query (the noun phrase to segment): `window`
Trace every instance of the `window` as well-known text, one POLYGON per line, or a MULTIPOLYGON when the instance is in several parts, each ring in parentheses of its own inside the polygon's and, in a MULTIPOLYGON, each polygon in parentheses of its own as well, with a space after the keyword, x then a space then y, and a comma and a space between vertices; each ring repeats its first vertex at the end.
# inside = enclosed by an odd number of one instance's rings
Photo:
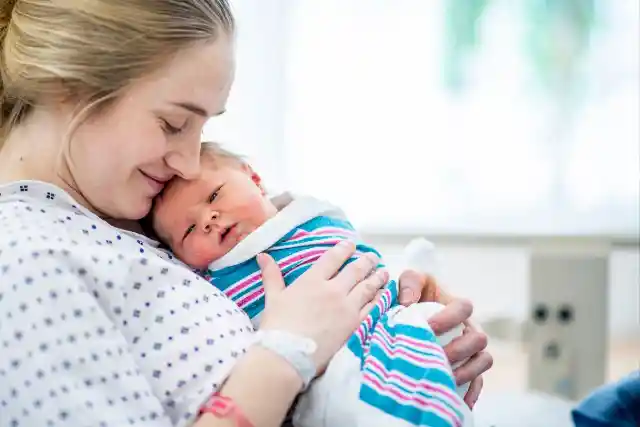
POLYGON ((524 1, 493 0, 479 22, 480 47, 463 64, 468 84, 456 92, 444 85, 445 31, 445 1, 403 0, 298 0, 294 1, 236 2, 246 7, 238 13, 240 24, 238 79, 229 107, 230 117, 235 107, 245 110, 244 119, 235 121, 235 129, 250 128, 237 134, 238 146, 251 147, 280 186, 326 198, 342 206, 358 226, 371 230, 476 233, 573 233, 638 234, 640 209, 639 62, 639 7, 637 1, 599 1, 588 51, 575 78, 579 80, 582 98, 568 105, 539 87, 523 42, 529 23, 524 1))

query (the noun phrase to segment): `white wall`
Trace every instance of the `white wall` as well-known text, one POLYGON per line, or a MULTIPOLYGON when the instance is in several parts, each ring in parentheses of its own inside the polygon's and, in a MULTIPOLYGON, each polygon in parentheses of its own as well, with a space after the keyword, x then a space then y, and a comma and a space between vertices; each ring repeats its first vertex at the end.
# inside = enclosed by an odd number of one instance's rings
POLYGON ((227 112, 218 118, 211 119, 205 127, 203 138, 208 139, 215 139, 230 149, 247 157, 264 178, 268 186, 279 185, 283 168, 277 166, 282 155, 282 147, 284 136, 283 114, 285 98, 283 94, 284 90, 285 44, 286 2, 279 0, 236 0, 231 2, 238 29, 236 36, 236 70, 235 81, 227 105, 227 112))
POLYGON ((617 250, 613 252, 610 258, 610 277, 609 308, 610 318, 609 320, 610 330, 614 336, 628 336, 640 339, 640 251, 628 249, 626 250, 617 250))

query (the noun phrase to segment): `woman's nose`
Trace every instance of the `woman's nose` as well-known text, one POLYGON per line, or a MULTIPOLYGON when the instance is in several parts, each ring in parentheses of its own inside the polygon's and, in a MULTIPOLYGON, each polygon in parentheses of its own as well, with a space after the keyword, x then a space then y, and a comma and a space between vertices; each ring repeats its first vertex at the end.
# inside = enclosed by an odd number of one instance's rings
POLYGON ((199 139, 192 141, 182 141, 172 150, 166 155, 165 160, 168 166, 179 176, 184 179, 189 180, 197 178, 200 172, 200 141, 199 139))
POLYGON ((200 230, 208 234, 212 231, 216 224, 219 219, 220 215, 218 211, 208 209, 204 209, 201 215, 200 220, 198 226, 200 230))

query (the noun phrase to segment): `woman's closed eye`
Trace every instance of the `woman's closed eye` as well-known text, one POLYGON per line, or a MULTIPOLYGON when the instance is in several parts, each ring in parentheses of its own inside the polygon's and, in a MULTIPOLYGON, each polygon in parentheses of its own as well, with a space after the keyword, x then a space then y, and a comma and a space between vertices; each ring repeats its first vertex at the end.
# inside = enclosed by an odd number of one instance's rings
POLYGON ((170 135, 175 135, 181 133, 186 127, 187 123, 185 120, 185 123, 179 126, 175 126, 170 123, 166 120, 165 119, 161 119, 163 131, 167 134, 170 135))

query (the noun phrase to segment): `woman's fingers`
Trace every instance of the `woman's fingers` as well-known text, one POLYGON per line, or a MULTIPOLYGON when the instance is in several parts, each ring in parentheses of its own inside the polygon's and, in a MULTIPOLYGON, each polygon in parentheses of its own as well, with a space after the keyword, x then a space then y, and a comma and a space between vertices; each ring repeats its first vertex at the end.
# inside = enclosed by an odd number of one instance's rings
POLYGON ((262 253, 257 256, 257 262, 260 268, 262 275, 263 287, 264 285, 265 300, 268 304, 269 296, 281 291, 285 288, 285 283, 280 268, 273 258, 266 254, 262 253))
POLYGON ((479 376, 472 381, 466 394, 464 398, 464 401, 470 409, 473 409, 479 397, 483 387, 483 377, 479 376))
POLYGON ((364 308, 371 304, 375 304, 378 291, 389 281, 389 273, 385 270, 378 270, 365 279, 359 282, 351 291, 347 297, 350 304, 362 312, 364 308))
MULTIPOLYGON (((471 331, 456 338, 444 347, 445 354, 452 365, 467 359, 484 351, 487 345, 487 337, 484 333, 476 331, 471 331)), ((469 382, 468 378, 465 382, 469 382)))
POLYGON ((465 384, 475 380, 477 378, 492 367, 493 363, 493 358, 488 352, 482 351, 472 357, 465 363, 454 371, 454 376, 458 385, 465 384))
MULTIPOLYGON (((349 292, 352 288, 366 279, 379 264, 379 257, 373 253, 369 252, 359 257, 359 258, 343 268, 331 281, 346 292, 349 292)), ((375 293, 371 295, 371 299, 375 293)))
POLYGON ((470 301, 463 299, 456 299, 447 305, 439 312, 428 319, 429 325, 437 336, 445 333, 468 320, 473 311, 473 306, 470 301))
POLYGON ((342 241, 325 252, 314 264, 307 272, 325 280, 333 278, 340 269, 350 258, 355 253, 356 247, 353 242, 346 241, 342 241))
POLYGON ((370 313, 372 309, 376 306, 382 297, 384 290, 385 289, 379 289, 376 294, 372 301, 368 302, 360 311, 360 320, 361 322, 365 320, 370 313))

